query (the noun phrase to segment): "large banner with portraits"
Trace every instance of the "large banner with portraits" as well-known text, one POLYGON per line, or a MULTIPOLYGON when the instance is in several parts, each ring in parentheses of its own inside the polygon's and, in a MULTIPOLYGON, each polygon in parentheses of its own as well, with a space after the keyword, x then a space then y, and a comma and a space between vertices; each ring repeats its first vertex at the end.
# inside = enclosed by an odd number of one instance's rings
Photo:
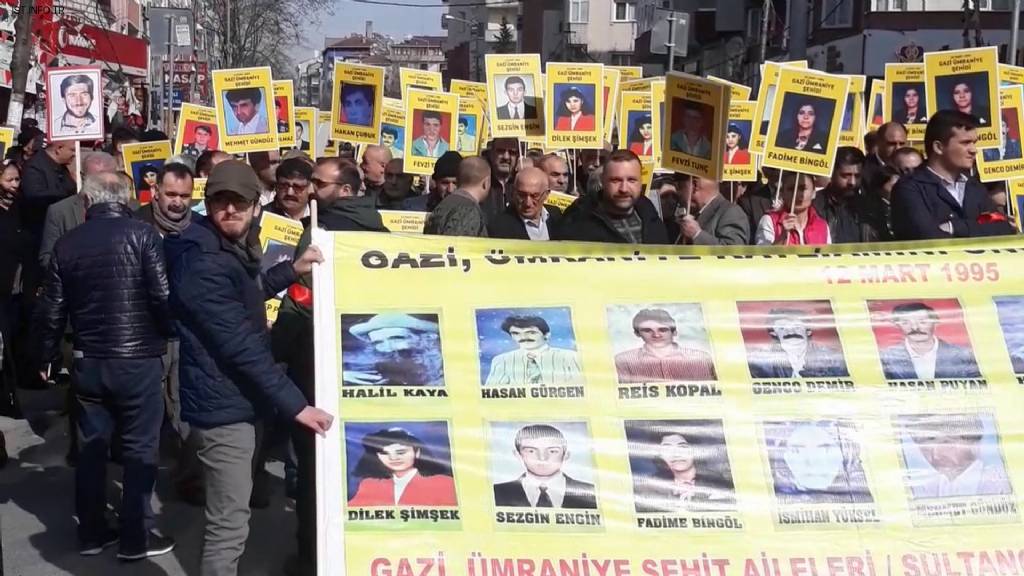
POLYGON ((1024 273, 1019 265, 1020 238, 964 243, 838 247, 786 252, 558 243, 316 231, 314 239, 329 263, 314 272, 317 403, 339 417, 318 447, 319 574, 506 576, 1010 576, 1024 569, 1018 490, 1024 489, 1024 427, 1020 417, 1024 380, 1024 273))

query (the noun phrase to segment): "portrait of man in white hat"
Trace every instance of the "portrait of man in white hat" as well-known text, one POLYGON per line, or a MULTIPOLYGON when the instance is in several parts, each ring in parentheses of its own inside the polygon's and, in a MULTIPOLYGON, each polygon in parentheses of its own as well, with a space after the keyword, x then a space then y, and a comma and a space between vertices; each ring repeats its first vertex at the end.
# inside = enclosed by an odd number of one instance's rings
POLYGON ((343 338, 343 385, 444 386, 444 371, 437 315, 425 314, 382 313, 368 317, 364 315, 342 317, 342 330, 348 332, 355 340, 343 338))

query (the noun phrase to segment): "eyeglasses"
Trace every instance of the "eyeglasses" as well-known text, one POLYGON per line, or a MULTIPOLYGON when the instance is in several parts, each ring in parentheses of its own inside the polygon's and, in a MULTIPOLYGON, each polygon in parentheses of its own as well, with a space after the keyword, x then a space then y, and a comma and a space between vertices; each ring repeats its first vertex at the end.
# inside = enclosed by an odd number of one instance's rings
POLYGON ((311 181, 315 188, 319 190, 331 185, 342 185, 342 182, 330 181, 325 181, 314 177, 311 181))
POLYGON ((278 182, 275 186, 276 191, 283 193, 287 192, 290 189, 298 192, 303 190, 310 184, 306 183, 298 183, 278 182))

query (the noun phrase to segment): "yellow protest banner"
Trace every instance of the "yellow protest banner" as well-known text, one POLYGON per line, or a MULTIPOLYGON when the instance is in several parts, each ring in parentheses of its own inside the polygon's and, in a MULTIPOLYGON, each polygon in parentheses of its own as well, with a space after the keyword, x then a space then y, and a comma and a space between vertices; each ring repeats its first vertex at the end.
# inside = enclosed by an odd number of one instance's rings
POLYGON ((807 69, 807 61, 777 62, 768 61, 761 65, 761 76, 762 80, 759 86, 755 116, 758 128, 751 140, 751 150, 756 153, 763 153, 764 151, 769 128, 771 112, 773 109, 779 73, 782 66, 807 69))
POLYGON ((864 116, 864 100, 866 85, 866 78, 861 75, 851 75, 849 92, 845 101, 839 139, 839 146, 863 147, 863 130, 865 125, 864 116))
POLYGON ((273 82, 275 112, 279 146, 283 148, 294 148, 296 144, 296 134, 294 118, 294 99, 293 80, 277 80, 273 82))
POLYGON ((338 142, 333 139, 332 132, 332 110, 321 110, 317 109, 317 138, 315 142, 315 158, 337 156, 337 148, 338 142), (333 153, 329 153, 329 149, 334 149, 333 153))
POLYGON ((999 78, 1001 85, 1024 85, 1024 67, 1005 64, 998 64, 999 78))
POLYGON ((884 123, 885 97, 885 86, 884 82, 873 80, 871 84, 871 89, 867 105, 866 131, 875 131, 884 123))
POLYGON ((559 209, 563 212, 576 201, 578 197, 570 194, 554 191, 550 191, 545 201, 545 205, 554 207, 559 209))
POLYGON ((998 120, 999 114, 999 94, 998 47, 993 45, 979 48, 926 53, 924 59, 927 87, 928 110, 933 113, 940 110, 954 110, 969 114, 979 120, 977 148, 991 148, 999 145, 1000 133, 998 120))
POLYGON ((637 80, 641 79, 643 76, 643 66, 606 66, 608 68, 619 72, 621 82, 637 80))
POLYGON ((723 181, 730 181, 751 182, 757 180, 757 157, 749 151, 750 137, 754 126, 753 121, 756 110, 756 102, 746 100, 730 101, 728 120, 725 138, 725 149, 723 155, 723 181))
POLYGON ((665 120, 666 81, 663 77, 650 82, 651 105, 653 138, 653 161, 655 165, 660 166, 662 158, 662 145, 664 140, 665 120))
POLYGON ((194 202, 202 201, 205 197, 205 191, 207 180, 207 178, 201 178, 197 177, 193 179, 193 187, 191 199, 194 202))
POLYGON ((481 132, 485 113, 483 103, 478 99, 470 97, 459 97, 459 111, 457 124, 456 149, 462 156, 476 155, 480 152, 481 132))
POLYGON ((373 144, 377 143, 380 138, 381 109, 383 104, 384 68, 359 64, 338 62, 334 68, 333 81, 330 136, 333 140, 373 144))
POLYGON ((546 147, 554 149, 598 149, 603 147, 604 141, 603 114, 604 108, 603 65, 594 63, 563 63, 549 62, 546 67, 546 78, 545 91, 548 108, 544 113, 547 120, 546 133, 546 147))
POLYGON ((623 149, 628 149, 636 154, 641 160, 653 158, 653 154, 655 146, 654 127, 652 116, 652 108, 651 91, 631 91, 622 93, 619 115, 619 139, 618 148, 623 149))
POLYGON ((200 106, 189 103, 183 103, 179 116, 174 146, 174 154, 185 154, 196 157, 208 150, 218 150, 218 136, 217 113, 215 108, 200 106))
POLYGON ((1001 138, 998 146, 981 150, 977 158, 978 173, 981 181, 986 182, 1024 178, 1024 157, 1022 157, 1021 132, 1024 128, 1024 85, 1003 86, 999 89, 1000 103, 999 125, 1001 138))
POLYGON ((317 129, 317 117, 318 109, 311 107, 294 107, 296 136, 295 140, 297 144, 296 147, 300 150, 305 151, 315 158, 312 143, 316 143, 317 129))
POLYGON ((405 173, 428 175, 432 174, 435 162, 443 154, 453 148, 452 143, 456 140, 459 109, 459 96, 449 93, 410 89, 406 100, 405 117, 404 169, 405 173))
MULTIPOLYGON (((300 238, 303 232, 302 223, 267 211, 262 211, 260 221, 260 233, 259 237, 262 249, 261 272, 265 272, 279 263, 292 261, 300 238)), ((277 316, 284 293, 283 291, 265 302, 267 317, 270 322, 276 321, 277 316)))
POLYGON ((725 131, 729 110, 730 89, 728 85, 719 82, 682 73, 670 72, 666 79, 664 134, 661 141, 662 149, 662 160, 659 167, 691 175, 720 181, 722 177, 722 158, 724 151, 725 131))
POLYGON ((540 58, 538 54, 485 54, 487 76, 489 121, 492 137, 544 137, 544 108, 540 58))
POLYGON ((0 127, 0 157, 13 145, 14 139, 14 129, 9 127, 0 127))
POLYGON ((384 225, 391 233, 412 233, 419 234, 423 232, 428 213, 424 212, 400 210, 379 210, 384 225))
POLYGON ((843 109, 849 90, 850 78, 816 71, 784 67, 780 72, 765 152, 762 161, 764 166, 822 176, 831 177, 843 114, 843 109))
POLYGON ((449 92, 457 95, 461 98, 476 98, 486 105, 488 98, 487 84, 482 82, 476 82, 457 79, 451 79, 449 92))
POLYGON ((133 180, 136 200, 143 205, 148 204, 157 185, 158 174, 166 161, 171 155, 171 144, 169 140, 164 141, 127 143, 121 146, 123 162, 126 171, 133 180))
POLYGON ((611 67, 605 66, 603 70, 603 96, 604 94, 603 110, 604 142, 612 143, 613 132, 618 111, 619 91, 619 87, 621 72, 611 67))
POLYGON ((409 88, 412 88, 427 91, 443 91, 443 82, 441 73, 433 71, 405 68, 403 67, 399 69, 400 89, 400 93, 403 99, 407 97, 409 88))
POLYGON ((1011 576, 1022 567, 1019 491, 1024 484, 1024 431, 1019 414, 1024 340, 1020 237, 929 245, 839 246, 786 250, 714 249, 538 242, 364 233, 316 232, 326 260, 314 285, 317 405, 337 417, 318 450, 318 574, 518 576, 1011 576), (522 286, 599 286, 601 290, 583 290, 561 299, 522 286), (801 334, 800 355, 789 354, 779 343, 781 332, 801 334), (399 364, 383 338, 398 338, 412 347, 399 364), (929 345, 942 353, 911 361, 910 352, 929 345), (539 348, 521 333, 543 333, 539 348), (379 456, 406 450, 408 458, 379 456))
POLYGON ((399 100, 394 106, 386 102, 382 112, 381 137, 380 144, 388 148, 391 153, 393 158, 404 158, 405 130, 405 111, 399 100))
POLYGON ((216 70, 212 72, 213 89, 216 104, 218 133, 221 143, 221 149, 232 154, 278 149, 277 130, 271 126, 273 89, 271 71, 269 67, 252 67, 246 68, 216 70))
POLYGON ((714 80, 729 85, 731 92, 731 101, 743 101, 750 100, 752 89, 748 86, 720 78, 712 75, 706 76, 710 80, 714 80))
POLYGON ((885 84, 884 97, 885 110, 883 116, 886 121, 896 121, 904 124, 908 133, 908 139, 914 141, 923 140, 925 127, 930 116, 927 102, 929 101, 927 94, 928 86, 926 81, 924 63, 886 63, 885 68, 885 84))

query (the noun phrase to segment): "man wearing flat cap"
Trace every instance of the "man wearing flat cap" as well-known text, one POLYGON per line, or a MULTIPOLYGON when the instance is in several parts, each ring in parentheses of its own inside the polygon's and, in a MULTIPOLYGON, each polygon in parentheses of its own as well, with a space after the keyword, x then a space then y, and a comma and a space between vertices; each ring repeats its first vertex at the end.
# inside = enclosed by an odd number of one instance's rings
POLYGON ((205 474, 206 522, 200 575, 236 575, 248 535, 249 501, 253 486, 252 461, 257 448, 258 423, 275 413, 322 435, 331 427, 332 416, 312 406, 272 358, 264 301, 295 282, 299 275, 310 272, 314 262, 324 261, 317 247, 310 247, 292 262, 281 263, 261 274, 261 252, 255 220, 258 216, 261 182, 251 167, 237 160, 225 160, 212 168, 205 191, 206 216, 194 215, 192 224, 181 231, 167 235, 164 241, 171 294, 170 304, 180 342, 180 376, 181 418, 190 424, 205 474))
POLYGON ((440 386, 444 385, 443 363, 439 335, 438 323, 400 313, 383 313, 350 327, 350 333, 371 348, 374 360, 374 371, 345 371, 343 377, 345 385, 440 386))

